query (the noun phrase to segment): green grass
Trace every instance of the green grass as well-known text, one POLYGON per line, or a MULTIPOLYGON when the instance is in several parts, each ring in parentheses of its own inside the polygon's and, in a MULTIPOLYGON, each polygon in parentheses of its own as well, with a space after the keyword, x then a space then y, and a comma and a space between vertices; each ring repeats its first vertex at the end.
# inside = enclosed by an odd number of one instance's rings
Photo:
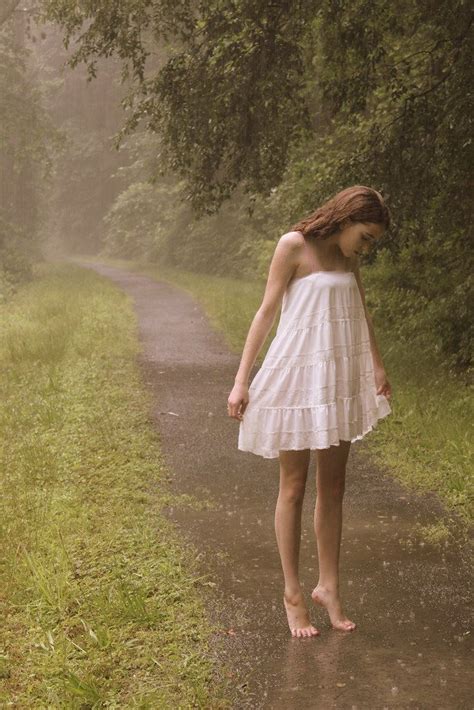
POLYGON ((0 614, 3 622, 0 640, 0 703, 1 707, 110 708, 228 707, 228 688, 212 647, 213 634, 219 631, 207 620, 202 598, 211 594, 212 583, 198 572, 198 552, 181 541, 175 528, 161 512, 164 505, 198 505, 190 496, 176 497, 166 490, 169 476, 161 456, 158 436, 151 421, 151 401, 140 378, 136 363, 139 340, 131 301, 109 281, 73 265, 38 265, 35 279, 0 308, 0 450, 2 496, 0 500, 0 614))
MULTIPOLYGON (((472 435, 473 407, 472 387, 444 369, 427 343, 415 342, 409 346, 392 340, 381 324, 374 319, 375 330, 393 392, 391 403, 392 414, 381 421, 365 440, 368 453, 383 470, 390 473, 406 486, 419 492, 434 491, 453 514, 453 521, 463 526, 473 524, 473 439, 472 435)), ((202 305, 213 327, 222 334, 231 350, 240 356, 252 318, 261 302, 265 286, 264 282, 250 282, 233 278, 215 277, 129 261, 97 257, 97 261, 136 271, 175 284, 192 294, 202 305)), ((276 331, 278 316, 256 362, 260 364, 276 331)), ((370 274, 362 275, 370 298, 374 302, 383 295, 370 288, 370 274)))

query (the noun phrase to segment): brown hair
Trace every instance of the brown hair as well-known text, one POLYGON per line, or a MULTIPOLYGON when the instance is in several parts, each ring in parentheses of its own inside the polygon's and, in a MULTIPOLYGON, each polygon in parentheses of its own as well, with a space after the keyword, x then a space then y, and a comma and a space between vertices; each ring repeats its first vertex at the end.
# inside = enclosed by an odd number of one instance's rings
POLYGON ((386 229, 390 226, 391 216, 382 196, 378 191, 369 187, 359 185, 355 185, 341 191, 327 201, 314 212, 296 223, 290 230, 303 232, 304 238, 325 239, 342 228, 342 224, 346 221, 383 224, 386 229))

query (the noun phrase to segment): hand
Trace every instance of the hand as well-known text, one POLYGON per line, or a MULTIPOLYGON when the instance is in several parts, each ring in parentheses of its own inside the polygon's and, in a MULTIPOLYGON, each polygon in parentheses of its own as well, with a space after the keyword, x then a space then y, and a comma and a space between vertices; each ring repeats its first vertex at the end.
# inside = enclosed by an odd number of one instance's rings
POLYGON ((392 395, 392 389, 390 383, 387 378, 384 368, 375 368, 374 371, 375 374, 376 392, 378 395, 382 394, 388 399, 390 399, 392 395))
POLYGON ((241 420, 243 419, 243 415, 248 404, 249 400, 248 385, 237 383, 234 386, 228 398, 227 409, 228 416, 241 420))

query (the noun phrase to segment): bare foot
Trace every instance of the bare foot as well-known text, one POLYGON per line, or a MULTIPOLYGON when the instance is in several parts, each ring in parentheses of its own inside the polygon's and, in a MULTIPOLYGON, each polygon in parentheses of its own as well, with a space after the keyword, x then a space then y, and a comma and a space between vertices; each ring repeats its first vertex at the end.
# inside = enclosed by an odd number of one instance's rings
POLYGON ((301 591, 291 595, 284 593, 284 603, 287 615, 290 630, 293 637, 310 637, 320 635, 319 630, 313 626, 310 622, 307 608, 301 591))
POLYGON ((328 612, 333 628, 345 631, 351 631, 356 628, 356 624, 347 618, 343 613, 339 596, 337 592, 332 592, 318 585, 316 586, 311 595, 313 602, 324 607, 328 612))

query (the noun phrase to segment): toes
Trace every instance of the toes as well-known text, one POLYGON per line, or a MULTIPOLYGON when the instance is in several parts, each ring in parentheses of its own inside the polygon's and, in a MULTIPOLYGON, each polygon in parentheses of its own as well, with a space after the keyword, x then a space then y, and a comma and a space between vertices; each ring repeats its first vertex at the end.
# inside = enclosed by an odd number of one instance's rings
POLYGON ((292 637, 299 638, 308 638, 314 636, 320 635, 319 630, 312 626, 308 628, 295 628, 291 629, 291 633, 292 637))
POLYGON ((354 622, 348 621, 339 622, 339 623, 335 625, 334 624, 334 628, 345 631, 350 631, 354 630, 356 626, 354 622))

